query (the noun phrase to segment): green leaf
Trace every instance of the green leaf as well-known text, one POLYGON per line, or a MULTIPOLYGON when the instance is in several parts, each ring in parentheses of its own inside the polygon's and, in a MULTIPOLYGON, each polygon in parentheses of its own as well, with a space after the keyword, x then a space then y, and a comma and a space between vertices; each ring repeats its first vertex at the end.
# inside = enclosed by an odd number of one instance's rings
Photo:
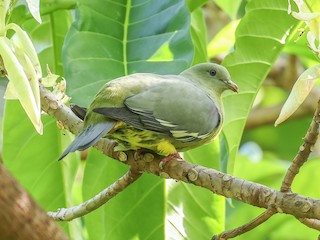
POLYGON ((243 1, 247 1, 245 0, 214 0, 217 5, 230 16, 231 19, 236 19, 237 15, 238 12, 241 5, 243 1))
MULTIPOLYGON (((316 239, 319 234, 319 232, 305 226, 298 221, 296 219, 283 214, 276 214, 269 220, 255 229, 237 237, 237 239, 242 240, 252 239, 289 240, 294 239, 299 240, 312 239, 316 239)), ((281 184, 284 175, 290 162, 288 161, 282 161, 273 158, 269 159, 264 159, 258 162, 253 162, 242 156, 237 159, 235 167, 234 175, 240 178, 259 183, 265 185, 274 189, 278 189, 281 184)), ((293 192, 316 198, 320 197, 317 184, 320 180, 320 177, 314 169, 319 169, 320 165, 319 159, 312 159, 306 163, 301 170, 301 173, 297 175, 293 184, 293 192)), ((228 213, 226 229, 232 229, 250 221, 264 211, 263 209, 257 208, 238 201, 233 201, 234 205, 233 209, 230 206, 227 210, 228 213)))
POLYGON ((242 141, 244 142, 249 141, 253 141, 257 143, 267 153, 275 154, 280 158, 289 160, 294 158, 302 142, 302 139, 305 134, 312 119, 312 115, 305 117, 297 119, 292 119, 292 120, 280 125, 276 128, 272 125, 266 125, 247 132, 244 135, 242 141))
POLYGON ((223 197, 215 195, 205 189, 190 185, 178 182, 170 181, 168 184, 168 199, 166 220, 167 218, 166 227, 167 239, 199 239, 203 240, 210 239, 214 234, 218 234, 224 230, 225 208, 225 201, 223 197))
MULTIPOLYGON (((29 121, 20 104, 16 101, 6 101, 4 116, 3 139, 3 160, 5 165, 18 180, 31 194, 34 199, 46 210, 55 210, 62 206, 66 206, 65 191, 69 191, 65 187, 62 175, 61 168, 62 163, 57 163, 57 152, 59 140, 59 136, 56 129, 56 123, 52 118, 47 116, 43 118, 45 129, 43 136, 37 134, 29 121), (52 141, 46 141, 46 139, 52 139, 52 141)), ((68 224, 62 224, 66 227, 68 224)))
MULTIPOLYGON (((41 136, 36 133, 26 115, 17 101, 6 101, 6 105, 4 114, 3 141, 3 160, 5 165, 18 180, 31 194, 34 199, 47 211, 55 211, 59 208, 64 207, 69 207, 74 205, 73 199, 71 193, 77 168, 79 163, 78 159, 74 157, 62 162, 57 161, 60 150, 60 139, 63 134, 63 140, 70 142, 70 135, 57 129, 57 125, 54 119, 48 116, 43 116, 44 130, 44 134, 41 136)), ((77 221, 73 222, 60 224, 66 229, 69 227, 74 229, 71 234, 76 234, 80 232, 77 225, 77 221)))
POLYGON ((225 54, 229 52, 233 47, 235 42, 235 31, 239 23, 239 20, 235 20, 233 21, 232 21, 216 34, 214 38, 210 41, 207 47, 208 54, 209 58, 213 58, 220 54, 225 54))
POLYGON ((65 41, 64 56, 65 75, 69 86, 68 90, 74 102, 81 106, 87 106, 102 85, 111 79, 136 72, 152 72, 166 74, 176 74, 189 67, 193 56, 193 49, 189 31, 190 19, 188 10, 183 1, 172 1, 168 0, 162 1, 149 0, 139 5, 139 1, 129 0, 125 3, 105 1, 87 1, 81 0, 79 4, 77 19, 69 31, 65 41), (156 61, 160 57, 159 53, 163 53, 161 61, 156 61), (157 53, 156 59, 153 57, 157 53))
MULTIPOLYGON (((210 239, 214 234, 218 234, 224 230, 225 220, 225 201, 224 197, 212 194, 212 192, 206 190, 189 184, 179 183, 181 182, 168 181, 167 187, 168 191, 168 198, 166 222, 166 232, 174 239, 210 239), (199 221, 194 221, 194 219, 199 219, 199 221)), ((212 168, 219 169, 219 147, 218 140, 214 142, 186 152, 183 155, 184 159, 193 163, 212 168)))
POLYGON ((241 21, 236 32, 236 36, 235 51, 226 57, 224 64, 228 69, 234 82, 239 85, 240 93, 237 95, 227 95, 224 99, 224 103, 226 107, 226 115, 223 132, 230 152, 228 166, 228 171, 232 172, 235 156, 237 152, 247 116, 252 105, 254 98, 272 65, 281 52, 288 38, 290 31, 298 22, 287 13, 287 2, 274 0, 267 1, 261 0, 250 1, 247 5, 245 17, 241 21))
MULTIPOLYGON (((158 177, 145 174, 137 181, 103 206, 95 211, 85 216, 85 222, 89 235, 89 239, 133 239, 136 237, 139 239, 164 239, 164 208, 165 204, 164 181, 158 177), (124 226, 126 230, 123 230, 124 226)), ((84 177, 83 194, 84 200, 91 198, 99 192, 114 182, 124 174, 128 169, 128 167, 105 156, 96 150, 92 148, 87 162, 84 177)))
POLYGON ((192 65, 203 62, 207 62, 208 61, 207 50, 207 28, 205 22, 205 20, 203 14, 202 9, 198 8, 191 13, 191 34, 193 43, 195 50, 195 52, 193 61, 192 65))
POLYGON ((196 1, 191 0, 187 1, 188 6, 191 13, 191 30, 190 28, 192 40, 194 47, 194 56, 192 64, 193 65, 204 62, 207 62, 208 60, 207 52, 206 48, 207 44, 207 28, 205 20, 203 11, 201 7, 201 6, 205 4, 209 0, 198 0, 196 1))
POLYGON ((208 2, 210 1, 208 0, 187 0, 187 4, 190 11, 191 12, 195 11, 196 10, 208 2))

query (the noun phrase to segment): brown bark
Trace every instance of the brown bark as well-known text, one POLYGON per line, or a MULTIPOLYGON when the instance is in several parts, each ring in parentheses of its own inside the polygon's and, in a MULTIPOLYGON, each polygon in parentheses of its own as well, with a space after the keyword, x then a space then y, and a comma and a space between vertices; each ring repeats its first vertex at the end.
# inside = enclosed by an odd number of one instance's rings
POLYGON ((62 229, 48 216, 44 210, 40 208, 30 196, 5 168, 3 164, 0 161, 0 240, 23 240, 27 239, 38 240, 48 239, 53 240, 61 240, 68 239, 62 229))

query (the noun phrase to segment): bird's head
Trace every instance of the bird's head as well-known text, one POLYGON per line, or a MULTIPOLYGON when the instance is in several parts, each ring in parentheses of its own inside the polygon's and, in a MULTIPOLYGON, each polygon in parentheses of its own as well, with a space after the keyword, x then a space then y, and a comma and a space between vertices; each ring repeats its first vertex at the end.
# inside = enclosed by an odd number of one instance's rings
POLYGON ((237 85, 233 82, 231 80, 230 74, 226 68, 220 65, 212 63, 202 63, 194 66, 188 69, 181 73, 181 75, 201 85, 207 92, 217 94, 220 96, 224 91, 229 89, 233 91, 238 93, 239 90, 237 85))

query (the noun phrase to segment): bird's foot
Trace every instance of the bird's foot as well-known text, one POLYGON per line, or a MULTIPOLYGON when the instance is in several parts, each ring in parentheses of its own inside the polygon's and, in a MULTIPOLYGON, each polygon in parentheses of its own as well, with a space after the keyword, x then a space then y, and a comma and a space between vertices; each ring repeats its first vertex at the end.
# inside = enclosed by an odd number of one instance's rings
POLYGON ((159 165, 160 169, 163 169, 164 165, 166 164, 173 159, 175 159, 175 158, 181 161, 182 159, 183 161, 183 159, 178 152, 174 153, 173 153, 165 157, 160 161, 159 165))

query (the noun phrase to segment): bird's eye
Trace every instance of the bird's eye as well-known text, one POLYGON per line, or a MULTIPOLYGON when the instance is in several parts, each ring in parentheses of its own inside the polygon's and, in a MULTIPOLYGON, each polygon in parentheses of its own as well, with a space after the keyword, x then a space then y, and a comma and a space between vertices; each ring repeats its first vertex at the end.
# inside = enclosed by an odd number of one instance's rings
POLYGON ((212 69, 210 71, 209 69, 209 73, 211 76, 215 76, 216 74, 216 70, 212 69))

